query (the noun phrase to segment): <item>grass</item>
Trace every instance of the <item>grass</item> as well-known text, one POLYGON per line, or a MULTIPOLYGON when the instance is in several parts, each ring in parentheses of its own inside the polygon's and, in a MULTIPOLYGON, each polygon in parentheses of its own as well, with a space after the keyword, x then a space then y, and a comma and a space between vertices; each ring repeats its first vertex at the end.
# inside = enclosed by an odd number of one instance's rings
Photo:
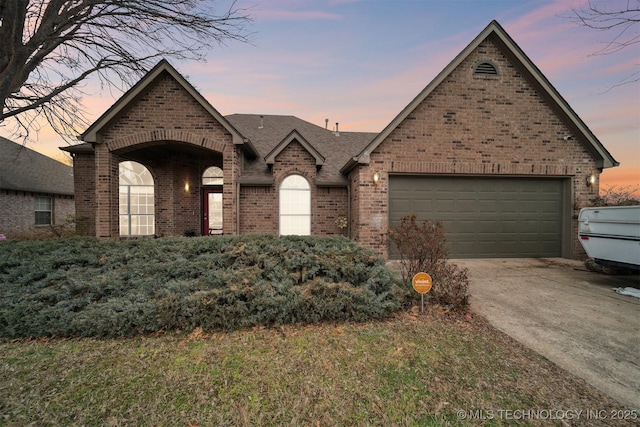
POLYGON ((617 403, 496 330, 473 313, 428 306, 428 315, 417 315, 415 311, 399 309, 404 293, 396 288, 395 273, 386 269, 383 261, 345 239, 276 239, 260 235, 213 239, 182 238, 127 242, 104 242, 93 239, 71 239, 42 242, 5 242, 0 245, 0 364, 0 426, 282 426, 334 426, 338 425, 411 426, 593 425, 626 425, 617 420, 593 420, 586 417, 568 420, 520 419, 503 411, 570 410, 607 411, 621 409, 617 403), (224 321, 212 321, 212 312, 224 321))
MULTIPOLYGON (((426 316, 403 312, 388 320, 362 323, 340 322, 209 332, 196 329, 189 334, 171 333, 110 340, 80 339, 0 340, 0 426, 40 425, 268 426, 398 425, 403 426, 456 425, 464 426, 522 425, 523 421, 498 417, 499 410, 573 409, 620 409, 612 400, 489 326, 482 318, 452 313, 431 306, 426 316), (485 419, 462 419, 457 411, 479 414, 481 410, 485 419)), ((565 425, 559 420, 554 422, 529 419, 523 425, 565 425)), ((591 419, 571 420, 571 425, 590 425, 591 419)))

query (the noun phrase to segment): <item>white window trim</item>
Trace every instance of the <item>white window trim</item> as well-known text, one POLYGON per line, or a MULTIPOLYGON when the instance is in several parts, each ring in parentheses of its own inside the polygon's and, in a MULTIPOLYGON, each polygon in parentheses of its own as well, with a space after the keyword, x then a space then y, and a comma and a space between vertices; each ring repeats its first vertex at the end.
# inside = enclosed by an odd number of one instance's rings
POLYGON ((312 216, 311 199, 311 187, 308 180, 304 176, 297 174, 293 174, 286 177, 281 183, 279 191, 279 235, 311 235, 311 220, 312 216), (299 212, 293 213, 286 212, 286 205, 287 201, 283 195, 289 192, 297 193, 295 200, 305 203, 306 212, 300 213, 299 212), (304 225, 305 229, 302 233, 289 230, 286 224, 286 219, 294 218, 307 219, 304 225), (305 187, 286 187, 288 179, 289 180, 298 178, 304 180, 305 187), (306 193, 307 197, 303 199, 306 193))
POLYGON ((34 201, 34 226, 49 226, 54 224, 54 202, 53 197, 49 196, 35 196, 34 201), (43 212, 49 213, 49 223, 38 223, 37 214, 43 212), (38 204, 39 199, 46 199, 48 202, 49 210, 39 209, 39 202, 38 204))

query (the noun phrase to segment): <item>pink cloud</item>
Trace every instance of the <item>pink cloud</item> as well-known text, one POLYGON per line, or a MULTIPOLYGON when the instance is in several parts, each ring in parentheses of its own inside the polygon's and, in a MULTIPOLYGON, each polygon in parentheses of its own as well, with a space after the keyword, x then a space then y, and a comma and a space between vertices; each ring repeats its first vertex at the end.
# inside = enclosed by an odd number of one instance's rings
POLYGON ((523 35, 523 39, 527 35, 531 35, 534 41, 539 40, 541 36, 563 30, 570 26, 574 25, 567 19, 555 19, 564 17, 568 18, 573 16, 573 10, 586 3, 585 0, 570 2, 566 0, 554 0, 556 1, 541 6, 522 16, 514 20, 510 20, 507 30, 513 30, 523 35), (549 22, 554 22, 553 27, 548 25, 549 22))

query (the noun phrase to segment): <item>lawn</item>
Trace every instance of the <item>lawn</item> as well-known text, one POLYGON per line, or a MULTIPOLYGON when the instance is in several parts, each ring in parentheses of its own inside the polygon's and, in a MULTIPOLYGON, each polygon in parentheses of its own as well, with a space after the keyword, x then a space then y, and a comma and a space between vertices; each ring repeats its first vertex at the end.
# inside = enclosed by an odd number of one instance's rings
POLYGON ((428 304, 425 316, 411 308, 395 273, 386 269, 383 261, 345 239, 310 239, 256 236, 213 239, 182 238, 123 242, 104 242, 93 239, 73 239, 42 242, 2 242, 0 252, 0 426, 106 425, 203 426, 465 425, 626 425, 610 418, 621 406, 585 383, 491 327, 473 312, 428 304))
POLYGON ((40 425, 268 426, 294 425, 323 426, 351 425, 408 426, 443 425, 631 425, 619 421, 587 419, 586 412, 580 418, 550 421, 536 419, 532 414, 523 420, 521 411, 610 411, 620 409, 616 402, 489 326, 482 318, 431 307, 426 315, 400 311, 391 319, 361 323, 330 322, 269 328, 261 326, 234 331, 171 333, 120 339, 52 339, 0 341, 0 424, 9 426, 40 425))

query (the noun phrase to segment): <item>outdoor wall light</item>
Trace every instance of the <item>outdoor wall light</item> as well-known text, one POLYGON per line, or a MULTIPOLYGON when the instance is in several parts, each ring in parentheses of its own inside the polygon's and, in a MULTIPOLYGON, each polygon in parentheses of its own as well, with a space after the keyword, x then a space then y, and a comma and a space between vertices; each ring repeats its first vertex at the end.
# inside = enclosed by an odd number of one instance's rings
POLYGON ((587 187, 591 187, 590 188, 594 186, 596 182, 596 176, 593 174, 592 174, 586 178, 586 183, 587 187))
POLYGON ((184 189, 186 193, 189 193, 189 184, 187 181, 184 186, 184 189))
POLYGON ((380 179, 380 173, 376 171, 373 175, 373 181, 374 185, 378 186, 380 179))

